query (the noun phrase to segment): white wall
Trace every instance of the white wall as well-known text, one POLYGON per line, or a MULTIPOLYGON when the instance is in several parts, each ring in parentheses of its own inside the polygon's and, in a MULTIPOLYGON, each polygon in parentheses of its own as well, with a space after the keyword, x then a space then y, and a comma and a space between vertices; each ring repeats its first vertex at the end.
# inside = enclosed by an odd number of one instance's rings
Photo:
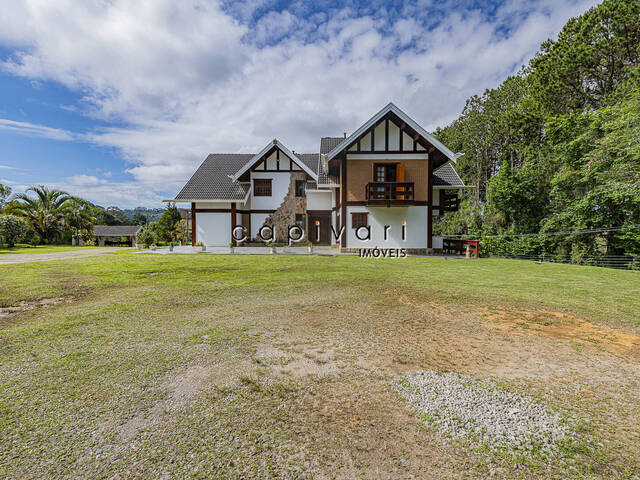
POLYGON ((229 202, 197 202, 196 205, 196 209, 230 209, 231 207, 231 203, 229 202))
POLYGON ((268 214, 263 214, 251 213, 251 238, 253 239, 257 237, 259 229, 261 228, 268 216, 268 214))
POLYGON ((332 206, 332 199, 333 193, 331 189, 326 191, 306 191, 307 201, 307 210, 331 210, 332 206))
POLYGON ((400 146, 400 129, 396 124, 389 120, 389 150, 399 150, 400 146))
MULTIPOLYGON (((277 172, 251 172, 251 181, 257 178, 268 179, 272 179, 272 196, 268 197, 256 196, 252 195, 250 206, 254 210, 277 210, 284 200, 289 188, 290 182, 290 173, 286 172, 279 173, 277 172)), ((252 227, 253 225, 253 218, 252 220, 252 227)))
POLYGON ((374 150, 379 151, 385 151, 385 123, 383 120, 374 130, 374 142, 375 140, 374 150))
MULTIPOLYGON (((376 246, 388 248, 427 248, 427 224, 428 208, 424 206, 390 207, 372 207, 348 206, 345 233, 347 240, 347 248, 372 248, 376 246), (351 221, 353 212, 368 212, 368 222, 371 229, 371 241, 359 241, 355 234, 356 230, 352 228, 351 221), (402 220, 406 221, 406 241, 402 241, 402 220), (384 238, 384 225, 391 225, 386 242, 384 238)), ((362 231, 361 236, 365 236, 366 231, 362 231)))
MULTIPOLYGON (((276 170, 277 168, 277 152, 274 151, 266 160, 266 168, 269 170, 276 170)), ((282 158, 287 158, 287 157, 281 154, 282 158)))
POLYGON ((208 246, 228 246, 231 240, 231 220, 230 213, 204 213, 198 212, 196 215, 196 242, 202 242, 208 246))

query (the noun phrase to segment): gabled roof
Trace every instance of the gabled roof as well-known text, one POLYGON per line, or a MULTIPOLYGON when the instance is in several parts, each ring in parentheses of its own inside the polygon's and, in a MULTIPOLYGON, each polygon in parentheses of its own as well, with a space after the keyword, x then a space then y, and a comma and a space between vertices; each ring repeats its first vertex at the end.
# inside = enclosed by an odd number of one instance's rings
MULTIPOLYGON (((276 147, 292 160, 307 173, 315 179, 317 179, 317 174, 312 167, 311 167, 298 156, 293 153, 283 144, 276 139, 265 146, 259 153, 255 155, 233 175, 234 179, 238 179, 241 175, 247 171, 257 162, 273 148, 276 147)), ((313 159, 317 161, 317 158, 313 159)))
POLYGON ((245 199, 250 187, 249 183, 234 182, 230 177, 254 157, 254 154, 210 154, 204 161, 174 199, 175 201, 216 200, 241 201, 245 199))
MULTIPOLYGON (((210 154, 204 161, 178 194, 173 201, 245 201, 250 189, 250 183, 234 181, 232 176, 251 163, 257 154, 226 154, 210 154)), ((312 177, 317 179, 318 154, 291 154, 298 165, 304 170, 313 172, 312 177)))
POLYGON ((450 162, 446 163, 433 171, 434 181, 434 187, 439 187, 462 188, 466 187, 466 186, 459 176, 450 162))
POLYGON ((359 137, 377 124, 389 113, 391 112, 397 116, 409 126, 446 156, 450 160, 455 162, 457 158, 455 154, 425 130, 405 113, 392 103, 390 103, 383 108, 357 130, 333 148, 328 154, 328 160, 332 159, 359 137))
POLYGON ((127 226, 120 226, 98 225, 94 225, 94 236, 110 236, 114 237, 121 236, 133 236, 137 234, 143 227, 139 225, 127 226))
POLYGON ((344 137, 322 137, 320 147, 320 154, 327 154, 343 141, 346 138, 344 137))

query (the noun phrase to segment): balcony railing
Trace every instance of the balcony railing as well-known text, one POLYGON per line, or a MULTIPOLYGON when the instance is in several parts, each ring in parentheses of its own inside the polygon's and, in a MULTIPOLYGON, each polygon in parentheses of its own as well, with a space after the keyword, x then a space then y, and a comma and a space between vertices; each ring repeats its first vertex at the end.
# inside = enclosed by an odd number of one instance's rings
POLYGON ((386 203, 401 201, 414 201, 414 182, 372 182, 367 184, 366 189, 366 201, 375 203, 379 202, 386 203))

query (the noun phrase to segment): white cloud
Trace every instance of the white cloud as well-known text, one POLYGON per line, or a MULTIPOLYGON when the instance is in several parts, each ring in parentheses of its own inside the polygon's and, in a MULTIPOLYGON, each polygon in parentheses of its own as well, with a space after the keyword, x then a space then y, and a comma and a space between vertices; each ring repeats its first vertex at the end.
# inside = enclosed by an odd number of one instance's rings
MULTIPOLYGON (((51 182, 35 182, 51 188, 55 188, 88 200, 94 203, 105 207, 113 205, 123 208, 132 208, 138 206, 160 206, 165 197, 142 183, 133 181, 129 182, 112 182, 93 176, 80 174, 59 181, 51 182)), ((7 179, 0 179, 0 183, 10 186, 14 194, 25 192, 30 186, 7 179)))
MULTIPOLYGON (((126 127, 102 129, 80 136, 59 129, 6 120, 0 121, 0 128, 50 138, 87 141, 119 149, 132 166, 128 171, 136 181, 122 186, 114 200, 122 202, 121 194, 133 194, 134 184, 146 191, 176 191, 209 152, 252 152, 276 136, 296 151, 317 151, 320 136, 348 133, 391 100, 430 130, 456 118, 468 97, 498 84, 534 54, 543 40, 555 35, 570 17, 586 11, 596 0, 508 0, 489 17, 479 10, 465 10, 456 3, 431 3, 390 12, 372 6, 372 15, 359 17, 349 8, 320 13, 309 19, 299 17, 295 8, 265 15, 250 29, 247 25, 256 9, 265 6, 264 0, 257 0, 232 8, 240 20, 234 20, 213 0, 134 2, 123 0, 78 2, 70 0, 26 0, 0 13, 0 42, 16 52, 2 67, 8 72, 35 80, 53 80, 84 93, 84 102, 77 107, 91 115, 124 123, 126 127), (418 13, 430 20, 430 12, 439 21, 429 29, 416 19, 418 13)), ((112 182, 97 188, 105 196, 112 182)), ((147 201, 157 201, 148 192, 147 201)))
POLYGON ((107 183, 107 181, 99 178, 95 176, 92 176, 84 174, 70 176, 69 181, 72 185, 79 186, 98 185, 107 183))
MULTIPOLYGON (((3 130, 23 135, 45 138, 56 140, 71 141, 79 137, 71 132, 65 130, 24 122, 15 121, 7 119, 0 118, 0 130, 3 130)), ((8 169, 12 167, 4 167, 8 169)))

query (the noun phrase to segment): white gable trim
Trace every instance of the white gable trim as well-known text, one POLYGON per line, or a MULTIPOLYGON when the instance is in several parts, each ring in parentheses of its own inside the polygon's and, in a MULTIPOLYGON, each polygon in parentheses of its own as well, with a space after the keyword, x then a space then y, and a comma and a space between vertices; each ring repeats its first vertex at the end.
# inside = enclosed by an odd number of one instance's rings
POLYGON ((278 148, 304 171, 310 175, 313 179, 317 181, 317 175, 303 162, 286 147, 276 139, 268 144, 257 154, 253 157, 237 172, 233 176, 234 181, 251 168, 251 166, 263 156, 272 148, 275 146, 278 148))
POLYGON ((328 154, 329 161, 336 156, 348 145, 373 126, 377 124, 387 113, 392 112, 400 118, 409 126, 427 140, 441 152, 450 160, 455 162, 457 157, 455 154, 425 130, 395 105, 391 102, 377 113, 356 131, 345 139, 332 150, 328 154))

